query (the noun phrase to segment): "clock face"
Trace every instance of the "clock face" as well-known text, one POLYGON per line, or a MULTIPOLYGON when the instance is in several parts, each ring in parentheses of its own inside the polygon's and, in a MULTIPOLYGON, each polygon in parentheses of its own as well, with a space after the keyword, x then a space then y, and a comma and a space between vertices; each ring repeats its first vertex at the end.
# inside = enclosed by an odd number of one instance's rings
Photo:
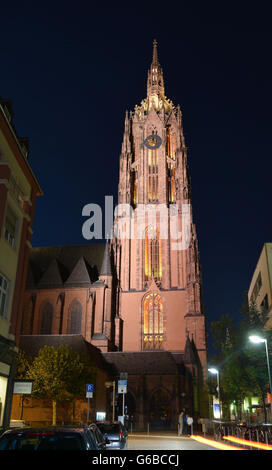
POLYGON ((162 139, 157 135, 153 134, 148 136, 147 136, 145 140, 144 141, 145 146, 149 149, 153 150, 159 148, 162 142, 162 139))

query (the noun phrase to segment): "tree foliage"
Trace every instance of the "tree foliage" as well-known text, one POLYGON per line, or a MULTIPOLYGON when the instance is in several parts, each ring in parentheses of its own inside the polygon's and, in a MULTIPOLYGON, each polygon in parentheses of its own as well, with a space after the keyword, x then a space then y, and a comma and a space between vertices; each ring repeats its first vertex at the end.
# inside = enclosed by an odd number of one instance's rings
MULTIPOLYGON (((272 332, 264 330, 264 326, 266 321, 266 315, 264 311, 259 312, 254 304, 248 304, 247 293, 244 293, 244 299, 237 324, 235 324, 232 318, 228 315, 223 315, 218 321, 211 323, 211 328, 213 343, 216 352, 214 356, 209 358, 209 362, 217 367, 220 371, 220 392, 222 401, 226 404, 236 401, 236 403, 241 403, 244 398, 248 396, 261 396, 264 405, 265 394, 269 389, 269 385, 266 355, 264 343, 258 344, 253 344, 249 342, 249 334, 257 334, 267 339, 268 343, 268 349, 272 348, 272 332)), ((214 383, 210 377, 210 391, 214 394, 214 383)))
POLYGON ((86 383, 95 382, 96 368, 91 365, 88 357, 80 354, 66 345, 62 345, 57 348, 50 346, 45 346, 39 350, 38 354, 27 368, 23 354, 21 363, 19 367, 21 374, 25 370, 25 378, 33 380, 32 396, 39 398, 46 398, 52 400, 53 410, 53 424, 56 424, 56 408, 57 402, 67 400, 73 401, 77 398, 84 397, 86 383))

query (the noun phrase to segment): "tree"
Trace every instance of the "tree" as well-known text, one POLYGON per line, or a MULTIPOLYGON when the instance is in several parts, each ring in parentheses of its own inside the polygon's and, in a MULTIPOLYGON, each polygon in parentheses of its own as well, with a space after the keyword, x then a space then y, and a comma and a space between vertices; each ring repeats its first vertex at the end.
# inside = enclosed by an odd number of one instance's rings
POLYGON ((52 400, 52 424, 55 425, 57 420, 57 401, 69 400, 72 401, 77 395, 81 395, 85 392, 84 382, 95 379, 95 368, 87 365, 86 358, 81 359, 80 354, 70 348, 66 345, 62 345, 57 348, 50 346, 45 346, 40 350, 38 355, 34 360, 27 373, 27 377, 33 380, 33 396, 40 398, 47 398, 52 400))
POLYGON ((263 330, 266 320, 265 312, 259 312, 253 302, 248 304, 248 297, 246 291, 240 313, 240 319, 236 327, 229 315, 223 315, 218 321, 211 324, 214 345, 217 350, 217 354, 213 359, 213 363, 215 363, 220 370, 220 389, 222 401, 226 404, 233 402, 241 403, 246 396, 253 395, 260 395, 263 405, 266 419, 265 395, 268 388, 268 382, 267 365, 264 347, 258 348, 250 344, 248 338, 250 334, 256 334, 267 337, 268 344, 272 344, 272 333, 263 330))
MULTIPOLYGON (((25 379, 27 375, 29 369, 33 361, 33 357, 29 355, 26 354, 25 351, 20 349, 18 353, 16 368, 15 379, 25 379)), ((21 406, 20 416, 20 420, 24 419, 23 418, 24 405, 25 395, 21 395, 20 408, 21 406)))

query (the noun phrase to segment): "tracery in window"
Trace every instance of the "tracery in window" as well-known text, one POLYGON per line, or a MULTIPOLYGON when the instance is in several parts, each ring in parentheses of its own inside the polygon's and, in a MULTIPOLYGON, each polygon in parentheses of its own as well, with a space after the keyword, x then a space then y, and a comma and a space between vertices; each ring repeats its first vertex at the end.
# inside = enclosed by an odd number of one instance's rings
POLYGON ((168 157, 173 158, 171 159, 175 160, 175 134, 170 130, 172 129, 168 127, 166 131, 166 149, 168 157))
POLYGON ((148 154, 148 201, 151 202, 157 202, 158 200, 158 149, 149 149, 147 150, 148 154))
POLYGON ((161 349, 163 341, 163 305, 162 300, 159 294, 154 292, 149 294, 144 298, 143 307, 143 349, 161 349))
POLYGON ((175 172, 175 168, 172 164, 168 164, 168 199, 169 203, 175 203, 176 201, 176 187, 175 172))
POLYGON ((162 277, 162 271, 161 242, 159 229, 155 231, 153 227, 147 227, 145 234, 145 280, 147 281, 151 279, 152 277, 156 280, 160 280, 162 277))

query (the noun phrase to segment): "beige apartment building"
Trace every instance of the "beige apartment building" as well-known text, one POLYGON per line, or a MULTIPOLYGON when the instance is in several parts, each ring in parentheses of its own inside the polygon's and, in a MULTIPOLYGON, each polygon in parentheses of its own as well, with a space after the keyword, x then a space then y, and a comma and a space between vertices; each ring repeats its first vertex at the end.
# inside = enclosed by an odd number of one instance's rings
POLYGON ((272 328, 272 243, 265 243, 263 247, 255 269, 252 277, 248 293, 248 299, 249 303, 254 303, 258 311, 264 310, 267 314, 267 321, 265 326, 266 330, 272 328))
POLYGON ((18 350, 21 325, 23 298, 27 272, 29 251, 31 246, 30 241, 35 207, 36 197, 43 193, 33 173, 28 160, 28 148, 27 139, 18 137, 13 124, 12 102, 0 99, 0 106, 0 427, 6 427, 9 423, 11 407, 14 375, 18 350))

